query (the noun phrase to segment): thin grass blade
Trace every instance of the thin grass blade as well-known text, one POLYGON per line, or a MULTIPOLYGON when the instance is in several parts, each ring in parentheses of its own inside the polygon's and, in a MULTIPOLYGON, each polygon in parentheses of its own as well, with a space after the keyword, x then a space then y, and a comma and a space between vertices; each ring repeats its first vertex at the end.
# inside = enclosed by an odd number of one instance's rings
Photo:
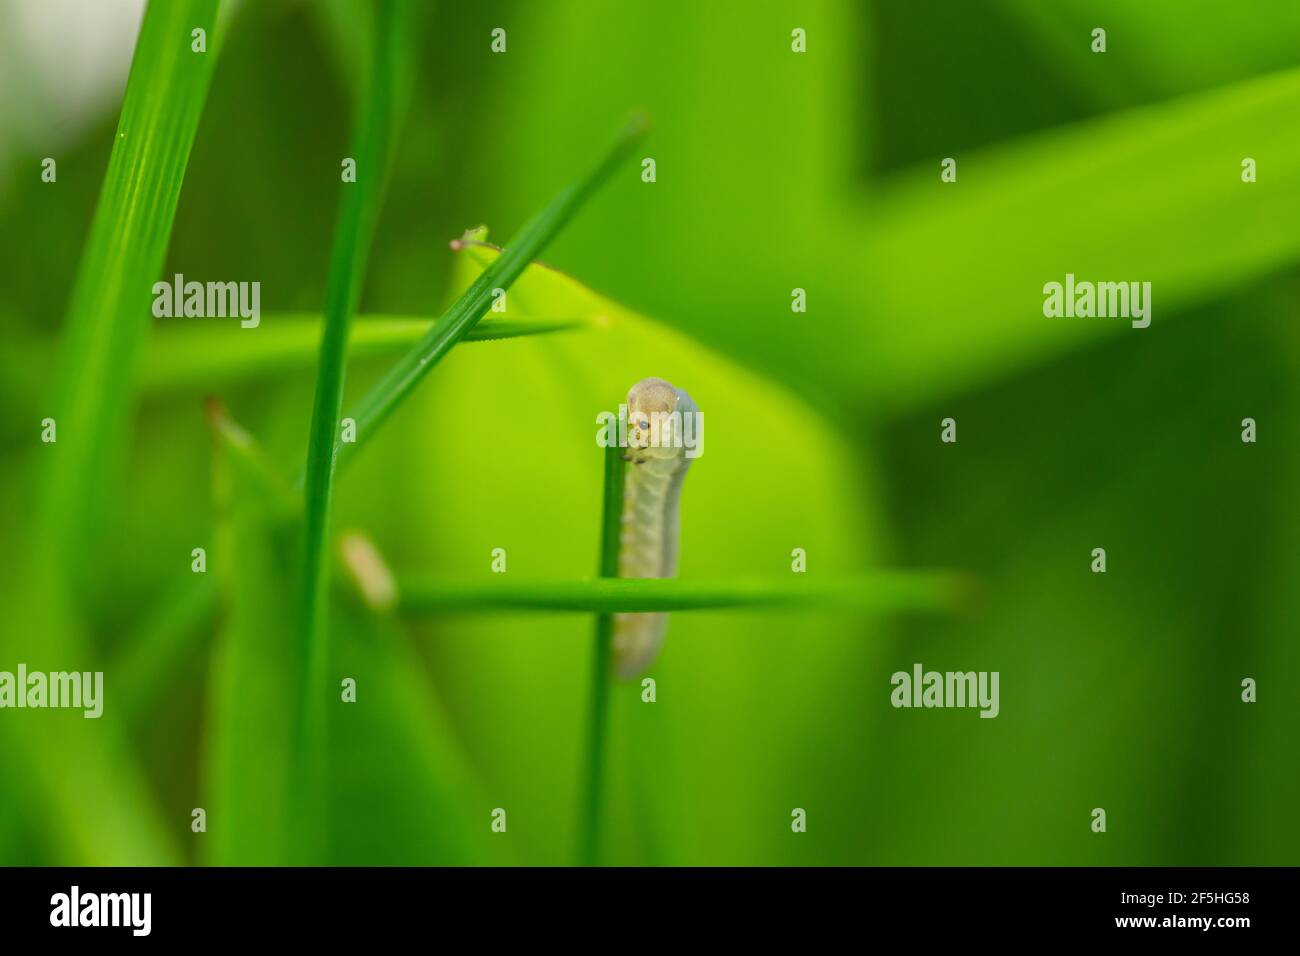
POLYGON ((305 474, 305 528, 303 598, 298 646, 300 710, 295 731, 296 785, 298 800, 296 851, 306 860, 319 860, 323 853, 325 798, 322 768, 323 709, 328 652, 325 617, 328 558, 327 536, 335 463, 335 439, 339 430, 349 334, 380 209, 398 124, 408 99, 414 63, 413 5, 405 0, 389 0, 377 6, 374 46, 353 151, 358 173, 356 182, 344 187, 328 275, 317 379, 305 474))
MULTIPOLYGON (((234 382, 267 378, 310 368, 317 358, 321 332, 321 317, 307 314, 266 314, 256 335, 241 334, 244 330, 201 323, 173 327, 152 339, 141 369, 141 387, 147 390, 203 390, 234 382)), ((348 362, 399 355, 429 331, 433 320, 412 316, 384 315, 357 315, 353 323, 348 343, 348 362)), ((521 321, 495 319, 482 322, 465 335, 465 342, 486 342, 546 334, 579 328, 586 324, 577 319, 559 318, 521 321)))
MULTIPOLYGON (((594 866, 598 863, 605 771, 606 740, 608 733, 609 686, 611 679, 611 647, 614 619, 612 613, 604 610, 595 620, 586 770, 585 769, 583 818, 579 822, 579 831, 582 835, 581 863, 594 866)), ((612 584, 617 578, 623 514, 625 464, 623 448, 611 443, 604 451, 604 475, 598 569, 598 584, 612 584)))
POLYGON ((882 571, 865 574, 822 579, 740 578, 729 580, 637 579, 602 579, 571 581, 459 581, 409 577, 399 579, 397 608, 400 613, 417 615, 514 611, 600 614, 705 611, 733 609, 822 609, 869 614, 920 613, 949 613, 963 609, 970 594, 970 584, 962 575, 941 571, 882 571))

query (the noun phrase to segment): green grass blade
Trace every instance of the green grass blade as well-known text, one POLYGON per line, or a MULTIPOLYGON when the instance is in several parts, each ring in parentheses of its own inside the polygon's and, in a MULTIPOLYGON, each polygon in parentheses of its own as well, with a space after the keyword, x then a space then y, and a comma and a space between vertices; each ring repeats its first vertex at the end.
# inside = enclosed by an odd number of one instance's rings
MULTIPOLYGON (((307 314, 265 314, 255 335, 236 327, 217 326, 205 320, 201 323, 175 323, 153 337, 141 367, 141 387, 148 390, 200 390, 237 381, 265 378, 308 368, 316 361, 321 334, 321 317, 307 314)), ((411 316, 361 314, 355 317, 348 344, 348 361, 398 355, 428 333, 433 321, 411 316)), ((586 323, 576 319, 559 318, 521 321, 493 320, 481 322, 465 336, 465 342, 484 342, 551 333, 583 327, 586 323)))
POLYGON ((1290 66, 1294 61, 1295 38, 1300 34, 1300 7, 1293 3, 1269 4, 1266 30, 1259 19, 1241 16, 1230 5, 1206 4, 1197 10, 1195 29, 1169 30, 1168 9, 1158 4, 1133 4, 1125 0, 1066 0, 1048 5, 1031 0, 999 0, 997 5, 1013 23, 1034 37, 1076 96, 1111 108, 1225 85, 1290 66), (1143 43, 1114 43, 1104 57, 1093 54, 1090 44, 1077 42, 1097 26, 1104 26, 1112 38, 1144 37, 1143 43))
MULTIPOLYGON (((599 862, 599 852, 608 716, 609 687, 611 679, 611 647, 614 617, 607 609, 597 615, 594 627, 594 648, 591 679, 591 700, 588 721, 588 740, 583 812, 578 829, 582 836, 580 862, 593 866, 599 862)), ((598 566, 599 579, 593 584, 604 585, 613 583, 617 580, 625 486, 624 481, 626 466, 622 447, 611 445, 605 449, 601 531, 598 566)))
MULTIPOLYGON (((216 0, 152 2, 144 13, 106 173, 74 284, 62 333, 52 399, 43 415, 56 419, 58 441, 41 448, 44 461, 27 565, 13 614, 0 637, 2 659, 25 662, 35 670, 83 667, 94 658, 76 608, 75 573, 100 527, 95 517, 108 512, 115 500, 113 478, 129 429, 137 355, 149 328, 151 290, 164 261, 180 191, 217 55, 216 0), (206 54, 191 51, 191 30, 205 28, 209 38, 206 54)), ((103 718, 90 721, 47 721, 39 729, 5 719, 0 748, 10 758, 5 777, 31 780, 35 805, 48 815, 40 827, 55 847, 54 858, 73 864, 158 864, 175 860, 175 842, 153 804, 153 796, 128 745, 110 690, 103 718)))
POLYGON ((215 578, 224 614, 209 670, 209 743, 205 749, 204 804, 209 814, 209 832, 202 846, 203 860, 218 865, 273 865, 286 863, 291 829, 290 777, 295 700, 286 691, 286 676, 294 671, 293 605, 282 597, 292 591, 292 555, 297 545, 298 527, 281 521, 283 509, 282 485, 268 479, 265 461, 251 437, 231 421, 219 407, 211 406, 208 413, 214 430, 214 563, 205 578, 215 578))
POLYGON ((338 672, 356 680, 357 703, 331 708, 330 793, 338 812, 331 813, 330 865, 413 865, 460 866, 513 863, 518 847, 487 831, 487 809, 493 806, 466 758, 434 682, 403 621, 373 614, 354 601, 338 602, 331 608, 348 639, 337 642, 338 672))
POLYGON ((344 445, 334 434, 333 451, 341 468, 355 455, 441 358, 474 327, 491 307, 494 288, 507 289, 591 195, 611 171, 620 163, 646 130, 646 120, 639 114, 631 119, 611 148, 588 175, 561 191, 544 209, 525 224, 496 260, 442 316, 411 350, 359 401, 350 415, 356 422, 356 441, 344 445))
POLYGON ((110 665, 116 692, 128 720, 135 721, 149 714, 169 687, 168 678, 185 655, 193 652, 201 642, 198 635, 210 626, 216 602, 216 589, 211 575, 203 574, 181 579, 173 590, 161 600, 140 629, 125 639, 124 645, 110 665))
POLYGON ((503 611, 539 611, 598 614, 700 611, 734 609, 827 609, 875 614, 914 612, 948 613, 963 608, 970 588, 959 574, 939 571, 881 571, 862 575, 827 578, 741 578, 733 580, 631 579, 564 581, 457 581, 399 577, 397 610, 409 614, 473 613, 503 611))
POLYGON ((297 849, 309 860, 320 859, 324 829, 321 755, 325 676, 328 658, 325 606, 328 560, 327 534, 335 464, 335 440, 339 432, 349 329, 357 304, 391 159, 396 128, 408 97, 413 63, 412 5, 404 0, 391 0, 378 5, 373 53, 353 151, 358 173, 356 183, 345 185, 328 274, 318 371, 305 474, 305 528, 303 598, 298 649, 300 704, 295 755, 300 764, 295 773, 299 801, 297 849))
MULTIPOLYGON (((117 692, 130 719, 138 718, 149 712, 166 683, 165 678, 187 653, 193 652, 211 619, 218 600, 215 580, 222 574, 185 575, 139 630, 124 641, 112 664, 117 692)), ((217 523, 232 544, 216 547, 216 554, 229 553, 235 544, 243 545, 254 535, 241 526, 239 535, 232 532, 233 512, 247 510, 249 497, 257 500, 259 519, 267 525, 266 533, 289 533, 300 516, 301 502, 250 435, 230 419, 220 403, 209 400, 206 411, 214 434, 214 462, 218 466, 217 523), (241 494, 234 494, 229 486, 238 477, 241 494)), ((223 557, 217 567, 230 569, 233 562, 223 557)), ((278 630, 265 627, 266 636, 278 630)))
POLYGON ((112 491, 103 487, 104 466, 124 444, 133 393, 133 377, 139 351, 149 329, 152 287, 162 269, 184 176, 217 55, 213 36, 218 0, 180 0, 150 3, 143 20, 109 164, 71 298, 59 354, 55 406, 58 435, 43 483, 41 546, 52 549, 56 559, 83 538, 95 505, 112 491), (211 42, 207 53, 192 53, 190 35, 194 28, 206 28, 211 42))
MULTIPOLYGON (((146 344, 137 375, 137 388, 144 395, 173 392, 205 393, 227 385, 263 380, 313 369, 319 356, 321 315, 310 313, 264 313, 256 334, 206 320, 170 319, 164 328, 155 332, 146 344)), ((0 359, 0 403, 11 407, 19 418, 39 420, 43 412, 39 393, 53 366, 55 351, 48 342, 34 337, 11 339, 0 359)), ((430 328, 434 320, 413 316, 362 313, 355 317, 348 348, 349 363, 398 355, 418 341, 430 328)), ((597 324, 581 317, 542 317, 523 320, 487 318, 469 330, 463 343, 494 342, 590 328, 597 324)))
POLYGON ((1134 343, 1149 338, 1180 315, 1292 266, 1300 256, 1300 125, 1274 121, 1300 112, 1300 67, 1217 89, 1064 127, 982 149, 962 159, 962 185, 936 201, 937 180, 928 165, 901 174, 826 251, 826 275, 836 277, 831 308, 862 315, 848 330, 844 348, 825 355, 824 376, 844 375, 845 393, 858 392, 858 406, 873 416, 903 414, 1094 342, 1120 336, 1134 343), (1063 280, 1067 272, 1087 281, 1151 281, 1153 302, 1152 328, 1138 331, 1122 320, 1053 320, 1043 316, 1043 283, 1063 280), (1268 164, 1271 172, 1252 185, 1241 182, 1241 161, 1246 155, 1268 164), (936 247, 953 251, 934 258, 936 247))

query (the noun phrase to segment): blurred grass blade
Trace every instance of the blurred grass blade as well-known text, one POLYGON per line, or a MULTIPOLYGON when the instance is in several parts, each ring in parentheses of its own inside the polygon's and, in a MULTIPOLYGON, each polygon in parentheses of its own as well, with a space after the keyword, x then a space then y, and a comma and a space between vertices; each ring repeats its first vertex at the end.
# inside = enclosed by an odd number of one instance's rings
POLYGON ((281 523, 284 500, 281 488, 269 480, 264 461, 250 437, 214 405, 209 409, 214 435, 214 499, 217 515, 213 553, 217 556, 208 576, 217 580, 226 617, 213 651, 208 704, 210 741, 206 754, 206 785, 209 826, 205 861, 220 865, 272 865, 286 863, 290 812, 291 733, 295 708, 291 682, 285 678, 294 672, 292 604, 282 600, 295 583, 286 579, 298 533, 297 525, 281 523))
MULTIPOLYGON (((588 718, 588 740, 584 787, 584 803, 578 829, 582 836, 580 862, 591 867, 599 863, 599 856, 605 757, 609 718, 608 711, 609 686, 611 679, 611 647, 614 617, 609 610, 598 613, 594 626, 594 651, 592 663, 590 704, 588 718)), ((598 567, 599 578, 594 584, 611 584, 617 579, 622 526, 626 468, 623 449, 615 443, 604 448, 604 472, 598 567)))
POLYGON ((1106 337, 1121 336, 1137 344, 1181 313, 1292 265, 1300 255, 1300 126, 1276 118, 1300 114, 1300 68, 984 148, 962 160, 962 186, 936 199, 937 180, 928 165, 907 172, 863 209, 860 222, 827 245, 826 274, 836 276, 833 307, 862 317, 848 327, 857 342, 819 357, 826 376, 841 375, 846 394, 856 391, 861 409, 872 416, 900 414, 1106 337), (1152 282, 1152 328, 1134 331, 1124 320, 1051 319, 1043 316, 1043 283, 1064 280, 1067 271, 1082 280, 1152 282), (1258 183, 1241 182, 1241 160, 1249 155, 1261 163, 1258 183))
MULTIPOLYGON (((319 354, 321 320, 318 313, 263 313, 256 335, 236 327, 197 320, 173 319, 149 338, 139 365, 136 385, 142 393, 181 391, 204 393, 229 384, 264 379, 314 368, 319 354)), ((39 394, 53 364, 54 350, 40 338, 15 338, 6 343, 6 351, 0 358, 0 403, 19 409, 22 416, 38 418, 42 407, 39 394)), ((432 319, 404 315, 358 314, 349 335, 348 362, 399 355, 430 329, 432 319)), ((491 319, 480 322, 465 335, 464 342, 493 342, 588 328, 594 323, 574 316, 520 320, 491 319)))
POLYGON ((376 433, 381 425, 446 353, 486 314, 493 301, 493 289, 507 289, 591 195, 646 131, 646 119, 638 113, 629 122, 606 154, 586 176, 562 190, 544 209, 525 224, 496 260, 474 282, 421 339, 356 405, 350 416, 356 423, 356 441, 344 445, 335 434, 333 448, 341 468, 376 433))
MULTIPOLYGON (((239 328, 207 323, 174 323, 153 337, 141 367, 141 387, 148 390, 201 390, 236 381, 274 376, 311 367, 317 357, 321 326, 319 316, 304 314, 265 314, 255 336, 239 328)), ((411 346, 430 330, 431 319, 408 316, 384 315, 357 315, 349 337, 348 360, 393 356, 411 346)), ((557 332, 581 327, 584 323, 574 318, 516 320, 493 320, 481 322, 466 335, 465 342, 485 342, 557 332)))
POLYGON ((217 55, 213 34, 218 0, 177 0, 150 3, 144 17, 107 171, 73 290, 59 353, 54 411, 59 441, 49 449, 49 466, 42 483, 40 547, 49 549, 56 562, 77 541, 83 543, 95 504, 112 497, 103 476, 113 474, 112 461, 124 444, 133 392, 133 378, 139 349, 149 329, 152 286, 161 271, 186 168, 217 55), (208 53, 192 53, 190 35, 194 28, 206 28, 210 40, 208 53))
POLYGON ((404 632, 403 622, 372 614, 354 602, 339 601, 331 608, 342 634, 335 651, 339 673, 355 680, 356 703, 331 707, 329 782, 331 797, 339 809, 330 817, 330 865, 417 865, 458 866, 513 862, 519 849, 487 829, 487 809, 493 807, 472 773, 422 659, 404 632))
POLYGON ((602 614, 763 608, 796 610, 821 608, 877 614, 912 612, 950 613, 963 607, 970 590, 966 580, 958 574, 939 571, 882 571, 859 575, 828 578, 741 578, 733 580, 623 579, 572 581, 458 581, 399 578, 398 611, 415 614, 509 611, 541 611, 602 614))
POLYGON ((325 617, 328 550, 326 543, 335 463, 335 441, 339 429, 349 328, 359 297, 393 151, 396 129, 408 99, 414 65, 414 39, 421 31, 415 28, 412 5, 404 0, 386 0, 377 5, 374 42, 352 155, 357 167, 357 182, 344 186, 328 274, 318 370, 305 473, 305 527, 303 596, 298 645, 300 709, 295 730, 297 813, 293 816, 300 829, 296 849, 307 861, 320 859, 324 834, 324 797, 321 753, 328 653, 325 617))
POLYGON ((216 602, 216 588, 211 574, 182 577, 172 591, 159 601, 142 627, 127 637, 110 666, 117 694, 128 720, 135 721, 150 713, 169 686, 168 677, 187 654, 192 654, 201 643, 199 634, 209 628, 216 602))
MULTIPOLYGON (((112 666, 118 693, 130 719, 147 714, 166 684, 165 676, 179 665, 185 654, 193 652, 217 605, 217 574, 188 575, 181 578, 171 594, 162 600, 141 629, 124 641, 112 666)), ((214 462, 217 467, 216 508, 217 528, 239 545, 243 538, 230 535, 231 512, 245 507, 244 497, 255 497, 270 532, 296 528, 302 503, 249 434, 232 421, 219 403, 209 399, 206 412, 214 434, 214 462), (232 474, 240 478, 245 489, 242 497, 228 490, 232 474)), ((229 553, 226 543, 214 548, 216 554, 229 553)), ((229 568, 229 560, 222 558, 217 568, 229 568)), ((226 603, 231 603, 227 586, 226 603)))
MULTIPOLYGON (((21 600, 4 602, 15 609, 0 636, 0 655, 6 661, 23 661, 34 670, 86 669, 93 659, 76 607, 75 573, 100 530, 97 519, 117 500, 113 480, 128 431, 137 354, 148 329, 152 285, 161 270, 185 171, 219 48, 215 27, 217 0, 178 0, 150 3, 142 20, 106 173, 73 287, 61 338, 52 402, 44 413, 57 421, 58 441, 42 447, 43 467, 24 573, 16 577, 21 600), (208 30, 208 53, 191 52, 191 30, 208 30)), ((174 861, 176 844, 154 807, 152 795, 123 736, 119 712, 109 705, 100 720, 43 721, 40 728, 8 718, 0 722, 0 748, 9 758, 5 779, 31 781, 33 793, 26 804, 46 814, 37 829, 54 845, 53 857, 65 863, 139 865, 174 861)))
POLYGON ((1228 4, 1203 4, 1196 6, 1196 29, 1175 32, 1169 31, 1169 5, 1135 4, 1125 0, 1061 0, 1047 5, 1035 0, 999 0, 997 5, 1044 49, 1075 96, 1111 107, 1228 84, 1294 64, 1296 41, 1300 33, 1300 4, 1289 2, 1267 4, 1267 19, 1239 15, 1241 11, 1228 4), (1101 57, 1092 52, 1091 44, 1078 42, 1098 26, 1104 26, 1112 37, 1124 38, 1101 57), (1125 41, 1138 37, 1144 38, 1140 44, 1125 41))
MULTIPOLYGON (((139 630, 124 641, 113 662, 114 684, 129 718, 138 718, 147 713, 183 658, 205 644, 217 600, 216 575, 184 575, 139 630)), ((277 532, 295 525, 303 504, 250 435, 231 420, 220 403, 209 400, 207 410, 216 448, 213 458, 218 467, 217 500, 217 531, 230 522, 230 511, 246 508, 242 498, 235 499, 226 489, 231 471, 243 477, 253 490, 268 523, 277 532)), ((217 545, 214 554, 226 553, 226 545, 217 545)), ((217 567, 227 567, 226 558, 217 567)))

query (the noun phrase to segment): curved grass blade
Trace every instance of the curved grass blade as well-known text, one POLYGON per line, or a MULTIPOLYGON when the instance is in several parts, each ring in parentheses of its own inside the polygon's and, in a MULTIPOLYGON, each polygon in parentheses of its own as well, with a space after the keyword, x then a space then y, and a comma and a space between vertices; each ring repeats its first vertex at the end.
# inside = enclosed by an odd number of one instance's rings
POLYGON ((325 620, 325 596, 328 561, 327 535, 335 462, 335 438, 339 430, 349 329, 356 308, 393 151, 396 129, 408 98, 414 63, 413 5, 405 0, 389 0, 378 4, 367 91, 360 101, 360 118, 353 151, 358 173, 356 182, 344 188, 328 274, 315 398, 309 435, 304 487, 305 511, 304 575, 298 646, 300 707, 295 728, 295 788, 297 792, 295 851, 308 861, 321 859, 325 827, 322 761, 324 674, 328 659, 325 620))

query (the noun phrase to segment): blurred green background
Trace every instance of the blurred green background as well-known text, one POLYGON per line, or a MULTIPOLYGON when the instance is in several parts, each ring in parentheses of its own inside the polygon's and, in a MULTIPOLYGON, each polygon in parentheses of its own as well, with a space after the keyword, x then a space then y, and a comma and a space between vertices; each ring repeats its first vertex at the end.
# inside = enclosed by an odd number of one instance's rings
MULTIPOLYGON (((542 257, 578 281, 531 309, 614 316, 609 328, 456 348, 338 485, 332 528, 363 530, 398 573, 485 578, 494 547, 506 548, 511 576, 575 580, 594 571, 601 489, 593 420, 641 376, 662 375, 691 392, 707 415, 706 453, 685 482, 681 577, 786 576, 792 547, 807 549, 810 575, 873 568, 961 568, 980 583, 971 614, 870 620, 840 613, 705 612, 673 615, 651 707, 636 684, 615 685, 604 862, 622 864, 1300 864, 1300 587, 1300 332, 1300 7, 1292 2, 1026 0, 739 3, 484 0, 430 5, 417 78, 366 277, 361 311, 433 317, 473 273, 447 242, 481 222, 502 242, 593 157, 634 106, 652 116, 652 135, 542 257), (890 708, 890 673, 925 667, 1001 672, 1001 716, 890 708), (1064 276, 1153 283, 1152 324, 1043 317, 1041 286, 1064 276), (1089 573, 1092 548, 1108 549, 1108 573, 1089 573), (958 182, 940 183, 941 158, 957 158, 958 182), (790 832, 791 808, 807 809, 808 833, 790 832), (938 441, 944 417, 958 421, 956 445, 938 441), (1106 808, 1108 833, 1090 832, 1092 808, 1106 808), (656 159, 657 182, 641 182, 640 156, 656 159), (1258 703, 1240 701, 1242 678, 1259 682, 1258 703), (1107 29, 1107 53, 1090 52, 1092 28, 1107 29), (1258 443, 1240 441, 1242 418, 1258 421, 1258 443), (1241 182, 1241 158, 1257 160, 1258 182, 1241 182), (490 52, 493 28, 507 29, 507 53, 490 52), (807 290, 808 312, 790 312, 794 287, 807 290), (790 50, 794 27, 807 31, 807 53, 790 50)), ((106 715, 0 711, 0 863, 284 863, 287 658, 292 627, 293 535, 237 555, 240 487, 203 414, 203 397, 217 396, 287 480, 304 462, 314 376, 306 365, 140 389, 121 465, 103 473, 70 598, 92 659, 42 662, 52 669, 105 670, 106 715), (208 548, 213 598, 193 598, 190 550, 208 548), (253 566, 263 593, 251 619, 237 585, 253 566), (191 808, 208 809, 208 832, 191 833, 191 808), (39 759, 14 755, 18 735, 39 759)), ((341 581, 331 609, 332 676, 356 678, 359 702, 330 711, 330 862, 570 864, 577 843, 592 631, 586 615, 380 616, 363 609, 341 581), (495 807, 507 809, 508 833, 490 832, 495 807)), ((39 427, 57 335, 108 160, 141 5, 0 1, 0 275, 3 600, 0 670, 36 663, 43 639, 20 573, 33 544, 26 518, 41 479, 39 427), (40 182, 42 157, 58 157, 58 184, 40 182)), ((364 4, 260 0, 224 6, 219 57, 177 210, 164 276, 261 282, 263 312, 320 310, 365 37, 364 4)), ((350 366, 346 395, 356 397, 386 365, 372 358, 350 366)))

